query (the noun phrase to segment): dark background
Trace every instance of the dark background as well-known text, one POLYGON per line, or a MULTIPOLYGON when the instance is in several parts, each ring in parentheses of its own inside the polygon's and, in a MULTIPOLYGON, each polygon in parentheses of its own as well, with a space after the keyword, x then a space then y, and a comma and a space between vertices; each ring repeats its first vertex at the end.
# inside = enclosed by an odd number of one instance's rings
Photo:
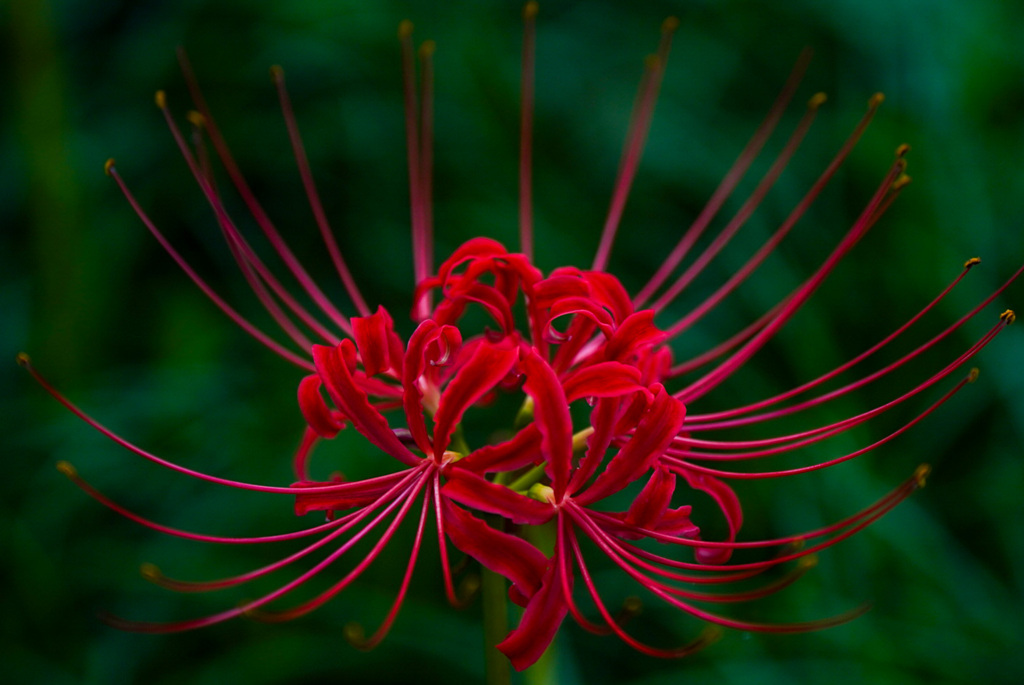
MULTIPOLYGON (((426 552, 392 636, 373 653, 356 652, 340 635, 350 619, 375 627, 400 582, 408 531, 355 587, 312 616, 283 626, 237 621, 181 635, 151 636, 118 632, 97 621, 101 609, 138 619, 169 620, 216 612, 251 594, 173 595, 141 580, 137 565, 149 560, 184 578, 210 578, 240 572, 285 556, 291 546, 225 548, 167 538, 120 518, 83 495, 53 468, 63 458, 110 496, 164 524, 222 534, 266 534, 294 527, 289 498, 233 492, 168 473, 111 444, 58 406, 12 360, 21 349, 74 401, 132 441, 174 461, 253 482, 285 484, 302 423, 293 395, 300 374, 237 330, 202 296, 155 243, 101 169, 111 155, 146 209, 207 279, 246 315, 271 328, 230 259, 214 221, 151 101, 163 87, 177 116, 189 109, 174 50, 186 46, 218 120, 257 193, 296 251, 350 314, 316 235, 267 74, 270 64, 283 65, 316 178, 343 249, 370 303, 388 306, 406 336, 412 284, 397 28, 404 17, 416 21, 416 38, 437 40, 436 253, 440 260, 467 237, 486 234, 515 246, 520 6, 510 2, 129 2, 12 0, 0 8, 5 82, 0 92, 0 337, 0 433, 5 470, 0 485, 3 602, 0 647, 4 678, 27 683, 238 683, 403 682, 412 666, 420 683, 482 679, 478 604, 460 613, 444 605, 435 553, 426 552)), ((562 264, 589 265, 598 238, 644 55, 654 50, 665 15, 682 19, 648 145, 609 268, 635 293, 698 211, 760 120, 804 45, 816 55, 793 108, 716 225, 721 226, 766 168, 812 93, 824 89, 830 98, 793 164, 736 242, 673 310, 679 316, 743 262, 812 184, 878 89, 888 96, 874 124, 821 199, 753 280, 676 345, 680 359, 730 334, 772 305, 819 263, 864 205, 901 142, 910 143, 911 187, 778 340, 701 407, 728 406, 790 387, 849 358, 911 316, 976 254, 985 261, 908 339, 924 341, 998 286, 1023 260, 1024 59, 1019 46, 1020 2, 742 2, 546 2, 539 15, 535 177, 537 263, 545 271, 562 264)), ((559 640, 559 672, 564 683, 1020 682, 1024 567, 1021 331, 1012 327, 980 355, 981 378, 919 427, 863 459, 808 476, 739 484, 750 539, 809 529, 865 507, 926 461, 935 467, 927 487, 874 527, 823 554, 820 565, 794 588, 732 614, 774 622, 822 617, 873 601, 872 611, 849 625, 810 635, 768 636, 731 631, 713 648, 681 662, 644 658, 613 638, 597 638, 567 624, 559 640)), ((1004 307, 1024 302, 1019 283, 932 355, 869 389, 790 426, 811 427, 875 405, 908 390, 986 331, 1004 307)), ((781 467, 831 458, 884 436, 940 395, 953 379, 890 416, 777 464, 781 467)), ((318 454, 317 473, 373 474, 379 467, 364 440, 345 434, 318 454)), ((701 624, 650 603, 632 627, 661 646, 683 643, 701 624)), ((718 523, 707 501, 694 496, 696 520, 713 530, 718 523)), ((611 595, 630 592, 620 577, 602 575, 611 595)))

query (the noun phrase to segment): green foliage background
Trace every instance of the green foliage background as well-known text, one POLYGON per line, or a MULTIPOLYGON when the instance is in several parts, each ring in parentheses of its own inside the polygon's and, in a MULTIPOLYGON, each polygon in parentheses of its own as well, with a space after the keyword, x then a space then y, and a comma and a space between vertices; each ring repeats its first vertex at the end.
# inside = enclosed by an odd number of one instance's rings
MULTIPOLYGON (((302 422, 293 397, 299 374, 226 322, 151 239, 100 168, 111 155, 146 209, 210 282, 244 313, 265 324, 150 98, 161 87, 179 116, 189 108, 174 50, 186 46, 221 125, 262 201, 314 273, 338 294, 296 175, 266 67, 284 66, 315 174, 342 246, 369 300, 391 308, 406 335, 412 284, 396 24, 411 17, 419 38, 437 40, 436 230, 439 259, 469 236, 488 234, 514 246, 520 25, 518 2, 333 2, 11 0, 0 6, 5 82, 0 92, 0 353, 12 362, 0 368, 2 602, 0 648, 4 677, 27 683, 388 683, 470 681, 482 679, 477 604, 460 613, 444 605, 435 555, 426 554, 393 635, 373 653, 355 652, 340 636, 350 619, 376 626, 400 580, 406 537, 354 589, 314 615, 283 626, 239 621, 164 637, 120 633, 95 619, 101 609, 138 619, 169 620, 215 612, 247 595, 177 596, 148 585, 136 571, 147 560, 182 578, 209 578, 247 570, 285 555, 292 547, 225 549, 170 539, 121 519, 74 489, 52 466, 67 458, 102 491, 163 524, 224 534, 266 534, 294 526, 289 500, 229 492, 162 471, 105 440, 51 401, 12 360, 21 349, 77 403, 130 440, 174 461, 244 480, 286 484, 302 422)), ((539 14, 535 180, 538 263, 588 265, 596 245, 644 55, 655 48, 661 18, 675 13, 681 22, 646 153, 610 267, 635 292, 688 224, 757 125, 804 45, 816 53, 797 102, 822 89, 830 98, 799 155, 739 239, 674 310, 678 316, 729 275, 781 221, 833 155, 877 89, 888 96, 873 126, 819 202, 754 279, 678 345, 680 359, 730 334, 768 308, 816 266, 863 206, 900 143, 910 142, 912 186, 779 339, 703 407, 731 405, 793 386, 855 354, 914 313, 976 254, 985 261, 915 334, 922 342, 991 291, 1024 260, 1022 3, 894 0, 626 2, 550 0, 539 14)), ((856 462, 800 478, 740 484, 750 538, 805 530, 865 507, 926 461, 935 469, 927 487, 876 526, 822 555, 820 566, 784 594, 735 611, 752 620, 783 621, 822 617, 871 601, 872 611, 851 624, 811 635, 769 636, 729 632, 719 644, 683 662, 653 660, 567 625, 559 641, 559 675, 564 683, 1019 682, 1024 678, 1024 587, 1022 335, 1012 327, 979 356, 982 378, 910 433, 856 462)), ((806 420, 806 428, 873 406, 908 389, 983 334, 1004 306, 1024 306, 1024 287, 1020 283, 923 363, 806 420)), ((340 467, 353 476, 377 472, 379 460, 358 436, 344 435, 318 453, 320 476, 340 467)), ((649 602, 633 626, 643 637, 667 646, 689 640, 701 625, 649 602)), ((802 464, 831 457, 878 439, 914 415, 911 408, 797 456, 802 464)), ((738 207, 801 112, 797 104, 717 224, 738 207)), ((706 501, 694 499, 699 524, 718 525, 706 501)), ((630 592, 622 578, 602 576, 612 596, 630 592)), ((910 404, 921 410, 937 391, 910 404)))

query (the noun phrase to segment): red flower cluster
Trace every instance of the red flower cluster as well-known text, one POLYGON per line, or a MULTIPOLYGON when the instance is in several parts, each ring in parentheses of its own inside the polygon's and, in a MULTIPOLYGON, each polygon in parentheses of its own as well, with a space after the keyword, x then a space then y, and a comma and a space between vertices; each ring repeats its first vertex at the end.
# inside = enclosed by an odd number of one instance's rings
POLYGON ((535 3, 526 10, 522 126, 521 253, 511 253, 493 239, 473 238, 433 271, 431 217, 431 43, 421 49, 423 80, 417 89, 410 24, 402 24, 416 289, 413 298, 414 332, 404 341, 383 307, 372 314, 346 266, 321 207, 278 67, 273 72, 298 164, 327 249, 360 316, 346 318, 303 269, 255 198, 237 167, 184 59, 183 66, 198 112, 192 113, 193 141, 181 134, 161 92, 156 100, 245 277, 262 303, 303 354, 294 352, 242 318, 181 258, 134 199, 111 160, 106 168, 144 223, 211 299, 256 339, 309 372, 298 385, 298 403, 308 427, 294 461, 297 483, 279 487, 240 483, 193 471, 145 452, 94 421, 63 397, 21 358, 44 387, 89 423, 135 453, 182 473, 229 486, 293 496, 297 515, 325 511, 327 522, 299 532, 255 538, 223 538, 170 529, 131 513, 92 488, 65 462, 60 468, 94 498, 144 525, 189 539, 235 544, 315 537, 315 541, 283 559, 237 577, 199 583, 171 580, 147 564, 143 573, 155 582, 180 591, 216 590, 260 578, 323 549, 326 556, 273 592, 213 616, 165 625, 111 620, 128 629, 157 632, 194 628, 244 614, 265 620, 292 619, 321 605, 346 588, 376 560, 412 511, 419 511, 408 566, 392 607, 373 636, 350 630, 349 640, 368 648, 384 637, 403 603, 430 517, 436 526, 446 592, 452 604, 461 604, 449 562, 449 544, 510 582, 509 599, 524 607, 521 622, 499 646, 517 669, 533 664, 545 650, 568 613, 588 631, 615 634, 644 654, 681 657, 712 640, 713 630, 676 649, 648 646, 625 631, 622 618, 602 598, 584 550, 596 550, 651 596, 712 624, 749 630, 785 632, 819 628, 850 619, 862 610, 807 623, 767 625, 741 621, 710 612, 702 605, 757 599, 789 585, 813 564, 813 553, 853 534, 892 509, 925 481, 926 465, 870 507, 832 525, 773 540, 738 541, 744 512, 729 480, 776 477, 819 469, 854 458, 891 440, 930 413, 975 376, 971 372, 905 426, 858 451, 788 471, 728 471, 708 464, 752 460, 802 448, 856 427, 946 379, 1014 319, 1008 310, 986 335, 932 376, 876 408, 834 423, 754 440, 712 440, 706 434, 804 412, 889 374, 945 338, 989 303, 1021 272, 951 327, 889 364, 839 388, 815 395, 811 392, 879 351, 931 310, 978 260, 969 260, 958 278, 908 322, 847 363, 790 391, 727 411, 695 413, 699 400, 737 371, 785 325, 907 184, 903 146, 863 211, 818 269, 775 307, 736 335, 694 359, 674 365, 668 341, 693 325, 750 275, 804 214, 854 146, 882 101, 873 96, 867 112, 833 161, 775 233, 728 282, 684 318, 661 327, 654 320, 740 229, 795 152, 825 97, 816 94, 778 158, 731 221, 669 286, 665 285, 754 160, 792 98, 807 60, 802 58, 778 100, 701 214, 644 288, 634 297, 605 269, 646 135, 676 22, 666 21, 658 54, 648 60, 604 232, 591 270, 562 267, 545 276, 531 263, 530 152, 535 3), (305 309, 254 252, 226 210, 207 163, 206 145, 211 143, 235 188, 302 288, 330 323, 305 309), (354 429, 391 460, 379 476, 364 480, 313 481, 307 467, 315 443, 354 429), (502 395, 520 393, 523 401, 488 444, 469 445, 461 429, 466 414, 502 395), (310 600, 283 611, 263 608, 333 566, 364 539, 375 542, 345 575, 310 600), (723 540, 703 540, 682 485, 711 496, 729 525, 723 540), (792 571, 747 590, 707 592, 701 586, 738 583, 795 560, 792 571), (552 548, 540 549, 525 530, 544 525, 555 533, 552 548), (734 550, 775 549, 763 558, 733 564, 734 550), (466 311, 481 310, 489 323, 482 331, 466 327, 466 311), (598 611, 588 618, 576 596, 598 611), (704 373, 684 384, 680 379, 703 368, 704 373))

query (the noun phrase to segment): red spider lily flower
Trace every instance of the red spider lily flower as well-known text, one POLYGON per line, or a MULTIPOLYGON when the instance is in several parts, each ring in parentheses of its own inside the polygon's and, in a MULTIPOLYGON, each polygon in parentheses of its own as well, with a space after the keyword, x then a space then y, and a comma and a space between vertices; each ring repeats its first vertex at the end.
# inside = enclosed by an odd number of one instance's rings
POLYGON ((218 590, 261 578, 321 551, 326 556, 270 593, 211 616, 165 624, 110 620, 125 628, 153 632, 185 630, 244 615, 264 620, 291 619, 313 610, 347 588, 376 561, 409 516, 417 521, 408 563, 392 607, 370 638, 353 628, 346 636, 359 646, 372 647, 388 633, 404 600, 431 516, 436 528, 446 595, 453 604, 462 604, 449 562, 448 543, 510 582, 509 598, 525 608, 519 625, 498 645, 518 670, 539 659, 568 615, 590 632, 615 635, 643 653, 664 657, 684 656, 712 641, 714 629, 675 649, 649 645, 632 636, 601 594, 580 538, 651 596, 716 626, 771 632, 809 631, 851 619, 864 609, 807 622, 767 624, 738 620, 704 606, 753 600, 781 590, 813 565, 814 554, 875 522, 925 482, 926 465, 878 501, 834 524, 774 539, 742 541, 743 507, 731 481, 790 476, 842 463, 888 443, 933 412, 977 375, 970 370, 908 423, 863 448, 787 470, 728 469, 722 462, 754 461, 816 445, 914 399, 958 372, 1015 317, 1008 310, 982 338, 931 375, 861 414, 794 432, 752 439, 713 438, 718 432, 802 414, 891 374, 941 342, 993 301, 1024 269, 950 327, 876 370, 827 392, 824 385, 887 347, 933 309, 979 260, 969 259, 958 277, 912 318, 857 356, 819 377, 778 395, 727 410, 703 411, 700 402, 754 357, 795 315, 908 184, 903 145, 861 212, 814 273, 760 318, 707 352, 676 364, 669 346, 749 277, 803 217, 864 133, 883 99, 878 94, 832 161, 770 238, 720 288, 679 320, 663 320, 670 304, 748 221, 799 147, 825 98, 815 94, 780 153, 748 198, 705 249, 673 277, 774 132, 797 89, 808 59, 803 55, 770 111, 702 211, 645 285, 634 296, 606 270, 650 124, 677 21, 666 20, 657 54, 647 59, 605 225, 590 269, 561 267, 545 275, 533 265, 531 166, 535 2, 525 9, 520 160, 520 252, 512 252, 488 237, 473 238, 434 268, 432 206, 432 42, 419 49, 420 84, 410 23, 401 24, 413 253, 412 334, 404 341, 384 307, 373 312, 353 280, 321 205, 280 69, 271 69, 295 157, 319 231, 356 315, 345 315, 298 261, 245 181, 183 55, 182 64, 195 107, 191 140, 180 130, 161 91, 155 99, 244 276, 291 346, 249 322, 213 290, 173 247, 136 200, 111 159, 105 168, 143 223, 218 308, 261 343, 306 372, 298 383, 298 404, 307 426, 293 461, 297 481, 284 487, 245 483, 186 468, 145 451, 89 417, 49 384, 23 355, 19 357, 45 389, 86 422, 134 453, 175 471, 225 486, 290 496, 297 515, 324 511, 326 522, 297 532, 249 538, 226 538, 168 528, 128 510, 94 489, 65 462, 59 468, 91 497, 145 526, 188 539, 230 544, 315 540, 282 559, 239 576, 204 582, 173 581, 148 564, 143 573, 156 583, 184 592, 218 590), (312 481, 308 467, 316 443, 343 430, 356 430, 381 454, 381 475, 358 481, 312 481), (257 255, 234 221, 212 177, 210 146, 257 224, 317 311, 308 310, 257 255), (475 447, 461 433, 464 416, 502 394, 521 394, 521 409, 499 428, 512 429, 511 437, 475 447), (315 597, 286 610, 266 607, 352 558, 356 545, 373 539, 371 549, 315 597), (725 539, 707 540, 693 521, 684 486, 712 497, 728 527, 725 539), (529 526, 550 526, 556 534, 553 549, 541 551, 522 531, 529 526), (490 324, 483 330, 471 328, 464 314, 481 310, 490 324), (752 579, 761 584, 751 589, 704 591, 752 579), (734 562, 734 552, 767 550, 761 558, 734 562), (779 578, 759 581, 765 572, 787 564, 793 568, 779 578), (599 614, 588 618, 578 595, 599 614))

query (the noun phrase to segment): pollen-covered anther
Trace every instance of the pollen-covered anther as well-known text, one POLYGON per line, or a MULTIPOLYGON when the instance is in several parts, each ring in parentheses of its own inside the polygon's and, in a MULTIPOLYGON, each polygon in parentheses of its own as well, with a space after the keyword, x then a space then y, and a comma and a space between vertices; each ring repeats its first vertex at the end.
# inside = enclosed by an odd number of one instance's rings
POLYGON ((403 40, 411 36, 414 27, 412 22, 409 20, 404 20, 400 22, 398 29, 398 37, 403 40))
POLYGON ((898 157, 902 157, 906 155, 911 149, 909 144, 904 143, 899 145, 896 149, 895 155, 898 157))
POLYGON ((891 188, 893 191, 897 191, 903 188, 908 185, 912 182, 912 177, 906 174, 907 173, 902 173, 892 184, 891 188))
POLYGON ((883 103, 885 99, 885 95, 881 92, 876 92, 869 100, 869 107, 874 108, 878 107, 883 103))
POLYGON ((31 359, 27 353, 23 352, 19 352, 16 356, 16 361, 20 366, 24 367, 28 367, 31 363, 31 359))
POLYGON ((140 573, 145 580, 159 584, 164 578, 164 576, 160 570, 159 567, 152 563, 147 562, 140 565, 140 573))
POLYGON ((115 158, 108 158, 104 164, 104 173, 108 176, 112 176, 112 171, 115 165, 115 158))
POLYGON ((642 613, 643 607, 643 602, 638 596, 629 596, 624 600, 620 609, 616 617, 616 622, 621 625, 630 619, 635 617, 642 613))
POLYGON ((721 639, 724 634, 724 630, 719 625, 708 625, 703 629, 696 642, 703 648, 721 639))
POLYGON ((980 373, 979 368, 975 367, 970 370, 968 377, 968 383, 972 383, 976 381, 980 373))
POLYGON ((67 477, 75 480, 78 476, 77 471, 73 465, 66 461, 62 460, 57 462, 56 467, 58 471, 67 477))
POLYGON ((162 90, 157 90, 154 96, 154 101, 157 107, 161 109, 165 109, 167 105, 166 102, 166 93, 162 90))
POLYGON ((927 478, 931 471, 931 466, 928 464, 922 464, 915 469, 914 478, 917 489, 925 487, 927 478))
POLYGON ((525 4, 523 10, 523 19, 530 19, 534 18, 538 14, 539 8, 538 3, 534 1, 530 1, 525 4))
POLYGON ((206 119, 201 113, 195 110, 189 110, 186 115, 187 120, 197 129, 204 129, 206 125, 206 119))
POLYGON ((1000 316, 1000 320, 1004 322, 1007 326, 1011 324, 1015 321, 1015 312, 1010 309, 1006 309, 1000 316))
POLYGON ((818 92, 813 95, 808 101, 807 105, 809 109, 816 110, 827 101, 827 94, 823 92, 818 92))
POLYGON ((681 21, 675 16, 668 16, 663 21, 661 27, 662 33, 671 33, 678 29, 681 21))
POLYGON ((346 624, 343 629, 343 635, 345 639, 349 644, 357 649, 365 650, 370 648, 365 634, 365 630, 359 622, 353 621, 346 624))
POLYGON ((419 49, 419 55, 421 59, 425 59, 431 57, 436 50, 436 42, 433 40, 426 40, 421 45, 419 49))
POLYGON ((800 571, 801 570, 808 570, 813 568, 818 565, 818 559, 817 555, 811 554, 800 559, 799 563, 798 561, 800 571))
POLYGON ((972 257, 965 261, 963 266, 965 269, 969 269, 981 263, 981 259, 978 257, 972 257))
POLYGON ((279 65, 272 65, 269 69, 270 76, 273 83, 278 84, 283 81, 284 76, 284 72, 283 68, 279 65))

